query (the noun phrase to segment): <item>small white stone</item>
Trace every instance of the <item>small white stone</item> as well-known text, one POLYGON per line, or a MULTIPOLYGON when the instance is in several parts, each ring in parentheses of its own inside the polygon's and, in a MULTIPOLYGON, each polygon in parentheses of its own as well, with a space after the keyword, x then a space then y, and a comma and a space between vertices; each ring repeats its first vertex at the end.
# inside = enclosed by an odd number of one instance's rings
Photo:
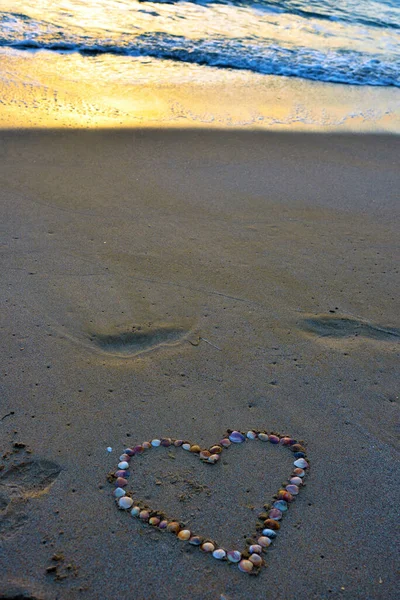
POLYGON ((107 447, 107 452, 110 453, 112 452, 112 448, 111 447, 107 447))
POLYGON ((220 548, 213 551, 212 556, 217 559, 220 560, 224 559, 226 556, 226 551, 220 548))
POLYGON ((308 467, 308 463, 307 462, 304 458, 301 458, 293 462, 294 466, 299 468, 304 469, 308 467))
POLYGON ((161 444, 161 440, 159 439, 154 439, 151 441, 151 445, 154 447, 159 447, 161 444))
POLYGON ((183 445, 182 443, 182 448, 185 450, 190 451, 191 445, 188 443, 184 443, 183 445))
POLYGON ((123 470, 125 470, 129 468, 129 463, 125 461, 123 461, 118 464, 118 469, 123 470))
POLYGON ((121 498, 121 497, 125 496, 126 492, 122 489, 123 488, 117 487, 114 492, 114 496, 117 498, 121 498))
POLYGON ((119 499, 118 503, 121 509, 128 509, 132 506, 133 502, 134 501, 130 498, 126 496, 124 496, 119 499))
POLYGON ((264 442, 268 441, 269 437, 266 433, 259 433, 258 435, 258 439, 264 442))
POLYGON ((248 431, 246 435, 247 438, 253 440, 257 438, 257 434, 253 431, 248 431))

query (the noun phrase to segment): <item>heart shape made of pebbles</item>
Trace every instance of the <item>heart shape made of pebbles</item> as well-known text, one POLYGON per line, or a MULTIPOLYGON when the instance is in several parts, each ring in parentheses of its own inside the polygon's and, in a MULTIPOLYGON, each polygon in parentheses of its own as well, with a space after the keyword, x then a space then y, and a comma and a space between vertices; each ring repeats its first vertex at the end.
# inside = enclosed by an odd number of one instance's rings
POLYGON ((118 508, 129 512, 134 517, 158 530, 164 530, 175 535, 178 539, 197 547, 217 560, 238 565, 240 571, 251 574, 258 574, 265 562, 263 555, 279 532, 280 522, 300 491, 309 465, 304 446, 289 436, 261 431, 251 430, 246 433, 236 430, 228 430, 226 436, 218 443, 205 450, 198 445, 187 441, 168 438, 157 438, 126 449, 120 457, 117 470, 109 474, 109 480, 116 487, 113 493, 118 508), (226 550, 213 540, 198 535, 186 528, 182 522, 167 516, 161 511, 154 510, 143 502, 132 498, 132 494, 127 490, 130 462, 133 457, 154 448, 174 446, 197 455, 201 461, 210 465, 216 465, 225 451, 233 444, 243 444, 251 441, 266 442, 285 447, 294 453, 294 468, 285 486, 279 489, 272 499, 271 503, 264 505, 265 512, 259 514, 255 529, 256 533, 249 538, 244 549, 226 550))

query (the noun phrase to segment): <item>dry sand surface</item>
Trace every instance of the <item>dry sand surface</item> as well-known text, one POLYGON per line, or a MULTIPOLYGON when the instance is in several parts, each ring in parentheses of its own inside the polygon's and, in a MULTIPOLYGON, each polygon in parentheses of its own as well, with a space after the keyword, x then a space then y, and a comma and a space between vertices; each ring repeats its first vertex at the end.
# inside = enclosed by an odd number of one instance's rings
MULTIPOLYGON (((399 478, 395 427, 398 414, 398 254, 399 137, 378 135, 283 134, 194 130, 53 131, 6 131, 0 134, 1 327, 0 504, 0 598, 173 600, 316 599, 395 599, 395 526, 399 478), (258 577, 249 577, 165 533, 157 532, 116 508, 107 475, 126 446, 160 436, 183 438, 207 446, 219 440, 227 428, 253 428, 286 433, 305 442, 312 466, 305 487, 285 517, 279 535, 265 556, 267 564, 258 577)), ((131 480, 133 489, 148 501, 183 519, 190 527, 230 548, 253 533, 259 507, 269 500, 290 472, 292 457, 284 448, 256 442, 228 449, 219 464, 209 467, 181 450, 160 449, 137 459, 131 480)))

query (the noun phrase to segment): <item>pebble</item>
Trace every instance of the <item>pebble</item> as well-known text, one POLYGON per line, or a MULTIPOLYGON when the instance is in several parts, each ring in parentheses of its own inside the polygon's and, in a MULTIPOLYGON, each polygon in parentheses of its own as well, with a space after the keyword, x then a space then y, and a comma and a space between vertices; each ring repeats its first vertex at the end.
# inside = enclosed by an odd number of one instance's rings
POLYGON ((249 550, 249 551, 252 555, 254 553, 261 554, 262 552, 262 546, 258 544, 257 544, 250 545, 249 550))
POLYGON ((277 509, 278 508, 274 508, 269 511, 269 518, 274 520, 278 521, 282 519, 282 514, 281 510, 277 509))
POLYGON ((173 444, 175 447, 179 447, 183 445, 183 440, 175 440, 173 444))
POLYGON ((169 438, 163 438, 161 441, 161 445, 165 447, 169 447, 172 443, 172 440, 169 438))
POLYGON ((205 552, 214 552, 215 548, 214 544, 213 544, 210 542, 206 542, 202 544, 201 549, 205 552))
POLYGON ((291 484, 291 485, 286 486, 286 490, 293 495, 295 495, 299 494, 299 489, 297 485, 295 485, 291 484))
POLYGON ((280 439, 280 444, 286 446, 291 444, 293 440, 289 437, 286 436, 280 439))
POLYGON ((219 560, 221 560, 225 558, 227 554, 225 550, 221 548, 214 550, 212 554, 213 557, 219 560))
POLYGON ((290 483, 293 485, 299 486, 303 483, 301 478, 299 477, 293 477, 290 479, 290 483))
POLYGON ((133 499, 126 496, 124 496, 119 499, 118 503, 121 509, 129 509, 133 504, 133 499))
POLYGON ((202 460, 207 460, 211 455, 211 454, 208 450, 204 450, 200 452, 200 455, 199 455, 202 460))
POLYGON ((151 443, 146 441, 147 442, 143 442, 142 445, 142 447, 145 449, 150 449, 151 447, 151 443))
POLYGON ((264 521, 264 527, 269 529, 278 530, 280 529, 280 523, 277 521, 273 519, 268 519, 264 521))
POLYGON ((131 448, 127 448, 124 450, 124 454, 126 454, 130 457, 134 456, 135 453, 133 449, 131 448))
POLYGON ((236 550, 232 550, 234 551, 229 551, 227 554, 227 560, 233 563, 238 563, 241 559, 242 556, 240 552, 236 550))
POLYGON ((256 554, 252 554, 249 558, 249 561, 253 563, 253 565, 257 566, 261 566, 263 562, 263 561, 262 557, 258 554, 254 553, 256 554))
POLYGON ((253 567, 253 563, 251 561, 244 559, 239 562, 238 567, 240 571, 248 573, 252 571, 253 567))
POLYGON ((138 517, 141 511, 140 507, 136 506, 132 509, 131 514, 134 517, 138 517))
POLYGON ((200 453, 201 449, 199 445, 195 444, 190 446, 190 452, 195 453, 200 453))
POLYGON ((219 445, 215 445, 210 448, 210 453, 213 454, 220 454, 222 451, 222 447, 219 445))
MULTIPOLYGON (((273 506, 274 508, 279 510, 282 512, 284 512, 288 510, 288 505, 286 501, 282 499, 283 500, 279 500, 276 502, 274 502, 273 506)), ((289 492, 291 491, 289 490, 288 490, 289 492)))
POLYGON ((112 447, 107 447, 107 452, 110 453, 112 452, 112 447))
POLYGON ((277 535, 276 531, 272 530, 273 529, 266 528, 265 530, 264 528, 262 532, 263 536, 264 536, 268 537, 272 539, 274 539, 277 535))
POLYGON ((309 466, 307 462, 304 458, 301 458, 294 461, 294 466, 302 469, 306 469, 309 466))
POLYGON ((159 529, 166 529, 168 525, 168 521, 166 520, 162 520, 159 524, 159 529))
POLYGON ((154 447, 159 447, 161 444, 161 440, 159 439, 154 439, 151 441, 151 445, 154 447))
POLYGON ((113 493, 116 498, 120 498, 126 495, 126 493, 122 488, 118 487, 117 487, 113 493))
POLYGON ((181 528, 179 523, 175 521, 171 521, 173 522, 169 522, 167 526, 167 531, 178 534, 181 528))
POLYGON ((123 453, 119 458, 120 461, 129 461, 131 457, 126 453, 123 453))
POLYGON ((115 477, 121 477, 125 478, 129 477, 129 471, 125 470, 119 470, 115 472, 115 477))
POLYGON ((229 440, 233 443, 240 443, 244 442, 246 438, 245 437, 241 432, 237 431, 232 431, 229 436, 229 440))
POLYGON ((225 438, 220 441, 220 445, 226 448, 230 446, 231 444, 230 440, 227 438, 225 438))
POLYGON ((289 503, 293 501, 293 496, 288 491, 284 490, 279 490, 278 494, 278 498, 281 500, 283 500, 289 503))
POLYGON ((200 546, 202 542, 201 538, 198 536, 194 536, 190 538, 189 543, 192 545, 196 546, 200 546))
POLYGON ((304 470, 300 468, 296 468, 295 470, 294 468, 294 475, 296 475, 298 477, 303 478, 305 476, 305 472, 304 470))
POLYGON ((154 516, 149 519, 149 524, 153 526, 158 526, 160 523, 160 518, 155 516, 154 516))
POLYGON ((128 462, 124 461, 122 461, 118 463, 118 469, 123 470, 125 470, 129 468, 129 466, 128 462))
POLYGON ((125 478, 121 477, 118 477, 115 482, 115 486, 118 487, 125 487, 128 483, 128 482, 125 478))
POLYGON ((301 452, 305 453, 306 451, 306 449, 301 445, 296 443, 291 446, 291 450, 294 452, 301 452))
POLYGON ((191 444, 189 443, 183 443, 182 446, 183 449, 187 451, 190 451, 191 447, 191 444))
POLYGON ((271 543, 271 539, 269 537, 265 536, 262 536, 257 540, 258 544, 264 548, 268 547, 271 543))
POLYGON ((257 438, 257 435, 255 431, 250 430, 250 431, 247 432, 246 437, 249 439, 253 440, 257 438))
POLYGON ((268 441, 269 437, 267 433, 262 432, 258 434, 258 439, 264 442, 268 441))
POLYGON ((148 520, 150 516, 149 512, 146 510, 141 510, 139 514, 139 518, 144 521, 148 521, 148 520))
POLYGON ((208 458, 207 462, 214 464, 220 460, 220 456, 217 454, 213 454, 208 458))
POLYGON ((274 435, 270 435, 269 438, 270 443, 274 444, 278 444, 280 440, 280 438, 278 436, 274 435))
POLYGON ((180 540, 185 541, 189 540, 191 536, 191 534, 190 530, 182 529, 178 534, 177 536, 180 540))

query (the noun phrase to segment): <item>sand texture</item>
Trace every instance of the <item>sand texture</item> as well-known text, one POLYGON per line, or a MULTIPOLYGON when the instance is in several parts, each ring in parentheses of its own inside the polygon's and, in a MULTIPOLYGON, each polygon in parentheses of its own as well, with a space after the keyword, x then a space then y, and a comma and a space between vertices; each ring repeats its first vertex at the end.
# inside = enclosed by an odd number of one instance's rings
MULTIPOLYGON (((398 247, 399 137, 386 135, 331 135, 182 130, 30 131, 3 131, 0 135, 1 318, 0 463, 0 598, 170 600, 319 599, 395 599, 395 554, 399 471, 397 442, 399 321, 398 247), (286 433, 306 443, 312 467, 306 486, 284 520, 279 536, 265 555, 268 566, 251 578, 164 533, 154 531, 116 508, 107 475, 126 446, 161 436, 184 438, 206 447, 219 440, 227 428, 262 429, 286 433)), ((160 449, 137 461, 131 484, 147 501, 184 520, 188 526, 230 548, 253 533, 258 511, 290 473, 292 457, 282 449, 256 443, 228 449, 222 462, 209 468, 181 450, 160 449)))

